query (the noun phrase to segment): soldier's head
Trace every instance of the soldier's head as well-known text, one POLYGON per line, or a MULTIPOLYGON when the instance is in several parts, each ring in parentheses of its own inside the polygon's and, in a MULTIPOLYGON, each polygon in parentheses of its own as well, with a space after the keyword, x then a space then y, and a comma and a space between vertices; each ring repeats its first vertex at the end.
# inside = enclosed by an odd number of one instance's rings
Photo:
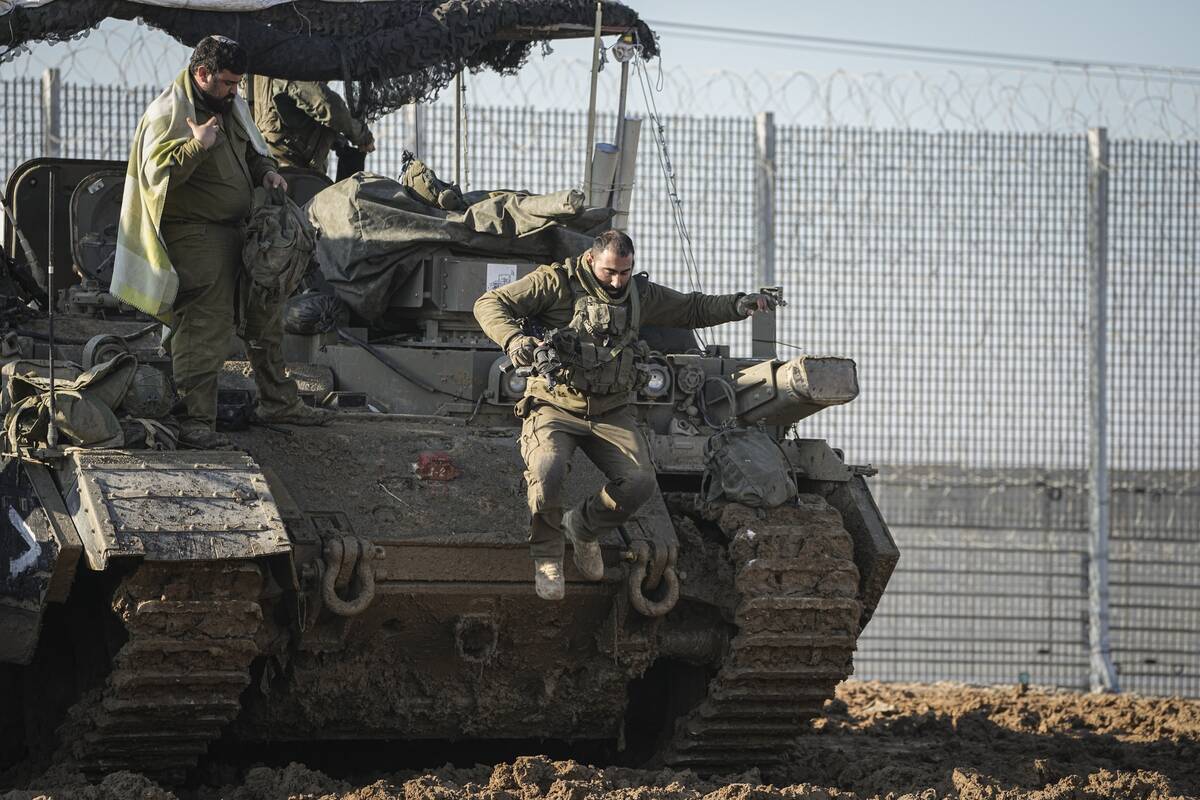
POLYGON ((634 246, 630 237, 622 231, 613 229, 606 231, 595 238, 589 252, 592 271, 599 283, 609 295, 616 296, 622 293, 632 276, 634 264, 634 246))
POLYGON ((248 54, 236 41, 224 36, 212 35, 201 40, 194 50, 189 63, 189 72, 211 107, 224 112, 231 109, 236 96, 238 84, 247 69, 248 54))

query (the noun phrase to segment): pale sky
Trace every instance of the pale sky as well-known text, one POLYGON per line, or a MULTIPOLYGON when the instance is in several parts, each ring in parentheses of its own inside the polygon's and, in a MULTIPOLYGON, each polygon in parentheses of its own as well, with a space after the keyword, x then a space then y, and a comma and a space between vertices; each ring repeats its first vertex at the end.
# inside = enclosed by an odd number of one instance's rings
MULTIPOLYGON (((641 0, 632 4, 645 19, 919 45, 1082 59, 1135 62, 1197 67, 1200 63, 1195 40, 1200 29, 1200 4, 1192 0, 1145 0, 1141 3, 1091 0, 922 0, 913 3, 890 0, 823 0, 759 0, 734 4, 709 0, 641 0)), ((676 35, 664 40, 664 58, 670 63, 770 70, 804 69, 823 71, 866 62, 835 54, 708 42, 676 35)), ((904 61, 872 61, 869 66, 904 67, 904 61)))

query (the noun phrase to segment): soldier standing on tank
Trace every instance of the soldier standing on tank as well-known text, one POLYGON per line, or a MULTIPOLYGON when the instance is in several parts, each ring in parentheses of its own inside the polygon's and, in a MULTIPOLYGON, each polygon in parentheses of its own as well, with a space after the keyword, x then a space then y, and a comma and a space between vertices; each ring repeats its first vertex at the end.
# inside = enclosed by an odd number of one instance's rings
POLYGON ((737 320, 775 308, 775 298, 762 293, 721 295, 685 294, 651 282, 644 273, 633 277, 634 245, 625 233, 612 229, 600 235, 581 257, 541 267, 524 278, 485 293, 475 304, 473 313, 487 335, 504 349, 517 367, 533 365, 539 349, 551 346, 528 334, 521 321, 546 329, 564 331, 577 346, 556 348, 563 367, 554 386, 544 376, 532 376, 515 411, 523 420, 520 448, 525 462, 531 523, 529 539, 538 597, 549 600, 562 599, 565 589, 562 567, 564 535, 572 541, 574 563, 588 580, 601 580, 604 568, 598 537, 624 523, 652 494, 657 484, 648 444, 629 405, 642 380, 638 363, 647 351, 638 339, 641 324, 696 329, 737 320), (562 512, 563 485, 571 457, 578 446, 606 476, 609 482, 578 506, 562 512))
POLYGON ((274 158, 283 166, 303 167, 326 173, 328 168, 328 155, 338 138, 342 137, 362 155, 375 151, 374 136, 365 122, 353 116, 344 100, 324 82, 292 81, 258 75, 247 77, 245 83, 255 122, 262 133, 274 158))
MULTIPOLYGON (((174 411, 181 422, 180 444, 203 449, 231 448, 230 439, 215 431, 218 375, 228 354, 230 337, 234 329, 237 292, 248 290, 242 259, 245 223, 250 212, 254 187, 287 188, 274 160, 257 152, 234 109, 239 81, 247 69, 247 51, 228 37, 210 36, 200 41, 190 59, 188 71, 195 113, 186 120, 193 138, 181 141, 171 155, 169 182, 162 211, 161 236, 180 282, 173 307, 175 320, 168 341, 179 402, 174 411)), ((258 419, 272 423, 307 425, 325 424, 330 414, 308 408, 298 397, 296 383, 285 375, 282 354, 282 308, 249 303, 245 331, 248 354, 259 391, 258 419)))

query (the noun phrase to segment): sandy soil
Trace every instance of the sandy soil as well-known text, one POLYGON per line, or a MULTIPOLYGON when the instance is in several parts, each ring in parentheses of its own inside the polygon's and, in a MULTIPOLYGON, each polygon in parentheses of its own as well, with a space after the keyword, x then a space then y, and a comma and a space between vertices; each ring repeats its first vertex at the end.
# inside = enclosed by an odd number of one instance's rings
POLYGON ((798 800, 917 799, 956 797, 978 800, 1158 799, 1200 797, 1200 701, 1092 695, 1038 689, 976 688, 950 684, 918 685, 850 681, 842 685, 811 733, 799 740, 794 759, 784 771, 703 778, 689 771, 603 768, 534 755, 499 764, 392 773, 383 763, 375 774, 332 777, 296 763, 280 768, 257 766, 246 770, 210 765, 206 774, 221 777, 209 785, 167 791, 138 775, 118 773, 90 785, 77 776, 46 773, 25 789, 0 794, 0 800, 30 800, 41 797, 63 800, 285 800, 292 798, 331 800, 543 800, 646 800, 794 798, 798 800))

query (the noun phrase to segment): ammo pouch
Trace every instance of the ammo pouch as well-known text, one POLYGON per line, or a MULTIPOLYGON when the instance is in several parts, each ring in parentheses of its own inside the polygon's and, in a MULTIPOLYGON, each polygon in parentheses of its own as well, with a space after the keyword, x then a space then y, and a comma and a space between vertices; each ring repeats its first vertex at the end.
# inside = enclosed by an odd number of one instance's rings
POLYGON ((644 386, 649 375, 638 366, 649 356, 649 347, 642 341, 624 342, 619 341, 607 347, 592 337, 582 336, 572 328, 563 328, 554 336, 554 345, 563 364, 562 382, 583 393, 601 395, 633 392, 644 386))
POLYGON ((316 242, 316 234, 303 211, 281 190, 255 189, 255 206, 245 230, 246 240, 243 249, 243 261, 253 289, 266 300, 275 301, 288 297, 294 292, 309 269, 316 242))
POLYGON ((563 382, 584 394, 604 395, 633 392, 644 386, 649 375, 638 366, 649 356, 649 347, 639 339, 640 305, 636 287, 631 287, 632 294, 629 306, 605 303, 589 295, 578 286, 576 277, 571 284, 575 298, 575 311, 569 326, 558 330, 553 342, 563 364, 563 382))
POLYGON ((764 432, 756 428, 726 428, 709 437, 705 447, 706 464, 702 479, 701 492, 706 503, 722 501, 737 503, 756 508, 772 508, 783 504, 797 497, 797 488, 791 476, 791 467, 778 443, 764 432))

